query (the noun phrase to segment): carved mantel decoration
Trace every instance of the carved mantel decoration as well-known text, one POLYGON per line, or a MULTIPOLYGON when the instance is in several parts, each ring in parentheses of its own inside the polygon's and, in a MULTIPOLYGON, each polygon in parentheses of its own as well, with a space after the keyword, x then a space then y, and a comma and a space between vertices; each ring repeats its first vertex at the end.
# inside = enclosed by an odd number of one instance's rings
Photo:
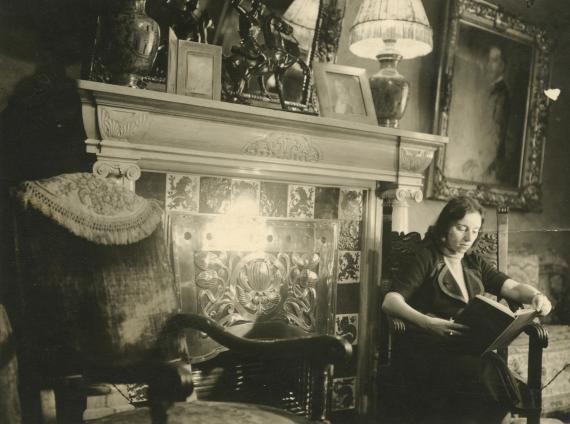
POLYGON ((141 169, 151 171, 183 172, 250 175, 256 177, 262 175, 284 180, 367 186, 374 188, 376 181, 392 183, 405 190, 422 191, 425 169, 429 166, 435 150, 447 144, 447 137, 418 133, 320 117, 144 90, 135 90, 124 87, 88 81, 79 81, 78 86, 82 98, 87 150, 97 156, 94 173, 122 178, 124 184, 133 187, 141 169))
POLYGON ((309 137, 302 135, 287 133, 270 133, 262 137, 249 143, 243 147, 242 151, 246 154, 255 156, 294 160, 296 161, 317 162, 321 159, 321 153, 313 144, 309 137))
POLYGON ((104 138, 108 139, 123 140, 127 140, 132 137, 136 136, 137 131, 143 131, 145 125, 148 121, 148 112, 116 110, 109 108, 104 107, 100 109, 101 132, 104 138))

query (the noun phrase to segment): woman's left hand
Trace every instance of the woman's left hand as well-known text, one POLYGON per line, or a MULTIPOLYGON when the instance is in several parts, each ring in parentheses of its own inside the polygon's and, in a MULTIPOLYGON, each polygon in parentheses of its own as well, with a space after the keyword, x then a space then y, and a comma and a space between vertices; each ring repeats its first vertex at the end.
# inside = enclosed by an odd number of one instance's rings
POLYGON ((547 296, 541 293, 536 293, 532 299, 532 307, 543 316, 545 316, 549 314, 552 308, 551 302, 549 300, 547 296))

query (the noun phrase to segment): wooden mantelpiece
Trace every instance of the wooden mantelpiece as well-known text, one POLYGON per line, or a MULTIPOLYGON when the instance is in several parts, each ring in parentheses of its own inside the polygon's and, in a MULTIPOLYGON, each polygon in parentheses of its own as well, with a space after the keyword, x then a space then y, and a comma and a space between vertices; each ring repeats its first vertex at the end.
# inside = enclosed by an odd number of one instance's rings
POLYGON ((105 175, 116 174, 134 183, 140 173, 140 169, 162 171, 185 171, 220 174, 235 174, 324 183, 342 183, 347 184, 380 181, 396 183, 399 188, 421 189, 424 171, 432 160, 434 151, 448 140, 443 137, 352 122, 169 94, 80 80, 78 86, 82 101, 88 152, 98 155, 94 171, 105 175))

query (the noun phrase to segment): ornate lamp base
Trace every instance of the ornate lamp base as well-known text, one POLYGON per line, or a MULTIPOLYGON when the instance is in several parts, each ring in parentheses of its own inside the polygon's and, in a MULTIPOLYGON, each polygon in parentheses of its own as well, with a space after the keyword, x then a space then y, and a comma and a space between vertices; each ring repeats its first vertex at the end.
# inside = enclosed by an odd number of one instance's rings
POLYGON ((377 58, 380 64, 380 70, 370 77, 370 83, 378 124, 381 126, 397 128, 406 108, 409 92, 409 83, 398 71, 396 67, 402 56, 396 53, 385 53, 377 55, 377 58))

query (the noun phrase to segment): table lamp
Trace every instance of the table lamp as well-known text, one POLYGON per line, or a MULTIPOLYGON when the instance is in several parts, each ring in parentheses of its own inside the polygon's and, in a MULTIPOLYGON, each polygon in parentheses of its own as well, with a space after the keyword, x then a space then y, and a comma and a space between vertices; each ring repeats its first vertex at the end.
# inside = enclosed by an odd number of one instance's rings
POLYGON ((357 56, 379 60, 380 70, 369 78, 378 122, 382 126, 397 128, 400 120, 405 111, 409 92, 409 82, 397 71, 397 64, 402 59, 409 59, 425 55, 433 50, 432 31, 422 4, 421 0, 363 0, 350 32, 349 39, 349 50, 357 56))
POLYGON ((293 35, 298 42, 300 49, 306 52, 309 50, 312 45, 319 12, 319 0, 294 0, 284 13, 281 18, 293 28, 293 35))

